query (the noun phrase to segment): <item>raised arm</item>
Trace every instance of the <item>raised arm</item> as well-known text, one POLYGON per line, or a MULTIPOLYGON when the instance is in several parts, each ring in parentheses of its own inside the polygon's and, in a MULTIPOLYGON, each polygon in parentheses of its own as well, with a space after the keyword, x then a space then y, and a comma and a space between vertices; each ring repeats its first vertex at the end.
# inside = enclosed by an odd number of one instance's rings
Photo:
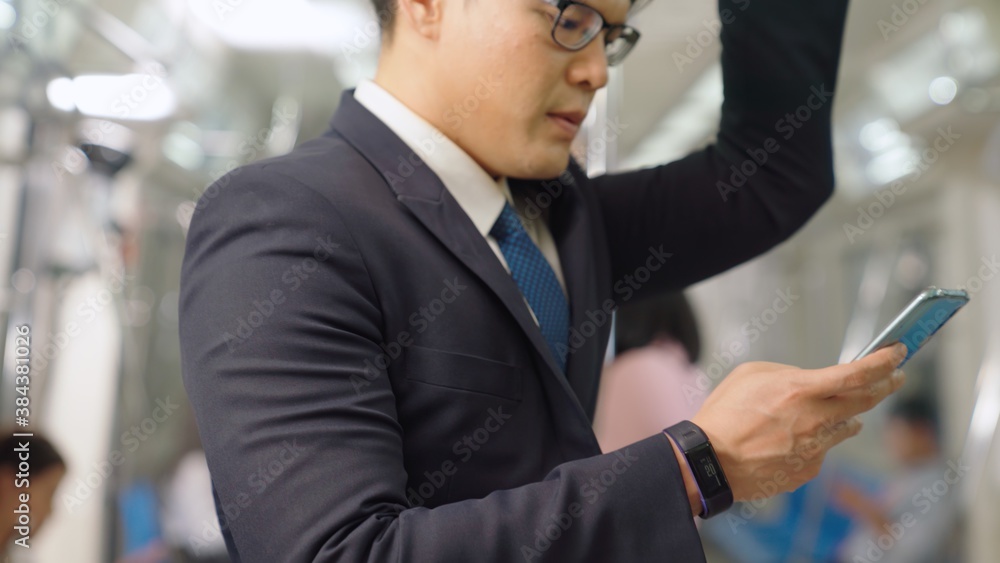
POLYGON ((831 113, 848 0, 820 0, 811 3, 792 0, 720 0, 722 63, 725 99, 717 142, 677 162, 627 173, 607 175, 594 180, 607 230, 615 280, 620 280, 645 262, 650 245, 674 254, 638 293, 642 295, 663 290, 681 288, 731 268, 775 246, 799 229, 831 195, 834 183, 831 132, 831 113))

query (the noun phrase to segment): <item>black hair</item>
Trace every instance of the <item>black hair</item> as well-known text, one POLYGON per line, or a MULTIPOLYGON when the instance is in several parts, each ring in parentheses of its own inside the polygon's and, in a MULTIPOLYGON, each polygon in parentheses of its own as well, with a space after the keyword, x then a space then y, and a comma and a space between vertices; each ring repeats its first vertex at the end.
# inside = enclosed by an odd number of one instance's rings
POLYGON ((396 0, 372 0, 373 5, 383 34, 389 35, 394 27, 395 17, 395 13, 398 5, 396 0))
POLYGON ((65 461, 50 441, 36 431, 32 437, 21 437, 13 436, 13 431, 7 431, 4 438, 0 439, 0 467, 9 467, 16 470, 21 460, 19 449, 21 444, 28 443, 30 465, 32 472, 40 473, 50 468, 57 467, 66 468, 65 461))
MULTIPOLYGON (((391 36, 395 21, 398 4, 397 0, 372 0, 382 33, 387 37, 391 36)), ((629 0, 632 5, 629 12, 636 11, 650 2, 652 0, 629 0)))
POLYGON ((936 436, 938 432, 938 420, 937 411, 932 401, 925 397, 913 395, 915 396, 902 397, 893 402, 890 408, 889 413, 890 418, 894 418, 902 420, 913 425, 924 425, 932 430, 936 436))
POLYGON ((631 349, 646 346, 658 337, 667 336, 679 342, 685 350, 691 362, 697 362, 700 356, 701 348, 700 334, 694 312, 689 301, 682 292, 671 292, 637 302, 624 304, 618 311, 616 330, 616 353, 623 353, 631 349))

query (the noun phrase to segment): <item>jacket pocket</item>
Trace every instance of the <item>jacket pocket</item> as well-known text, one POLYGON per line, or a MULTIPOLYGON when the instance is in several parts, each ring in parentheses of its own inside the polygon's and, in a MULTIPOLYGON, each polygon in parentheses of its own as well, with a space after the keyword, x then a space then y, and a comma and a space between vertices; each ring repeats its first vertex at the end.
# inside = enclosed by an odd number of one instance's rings
POLYGON ((403 356, 403 368, 406 379, 447 388, 488 394, 520 402, 522 395, 523 369, 515 365, 475 356, 411 345, 406 350, 403 356))

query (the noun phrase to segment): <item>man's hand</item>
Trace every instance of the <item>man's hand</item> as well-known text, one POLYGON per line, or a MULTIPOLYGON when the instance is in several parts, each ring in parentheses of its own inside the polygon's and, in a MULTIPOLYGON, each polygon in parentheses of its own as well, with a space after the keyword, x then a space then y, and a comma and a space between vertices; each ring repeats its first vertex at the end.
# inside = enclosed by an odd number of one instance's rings
POLYGON ((861 431, 861 421, 855 416, 871 409, 902 385, 905 377, 896 367, 906 356, 906 345, 898 344, 851 363, 815 370, 807 370, 775 363, 753 362, 740 365, 713 391, 692 421, 703 429, 713 444, 736 501, 766 498, 782 492, 792 491, 818 475, 823 459, 830 448, 861 431))

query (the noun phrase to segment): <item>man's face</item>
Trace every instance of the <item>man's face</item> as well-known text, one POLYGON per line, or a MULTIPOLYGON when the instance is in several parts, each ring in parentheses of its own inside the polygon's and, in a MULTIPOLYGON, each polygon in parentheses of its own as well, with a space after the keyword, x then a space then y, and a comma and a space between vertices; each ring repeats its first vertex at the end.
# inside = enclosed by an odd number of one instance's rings
MULTIPOLYGON (((586 115, 596 91, 607 84, 608 76, 603 32, 582 50, 573 52, 554 43, 551 33, 558 10, 546 0, 443 0, 446 4, 433 59, 425 66, 434 74, 429 82, 441 98, 442 114, 432 121, 494 176, 545 179, 558 176, 568 166, 571 143, 579 127, 577 123, 586 115), (577 114, 568 121, 553 114, 577 114)), ((624 23, 630 5, 629 0, 583 0, 603 15, 609 24, 624 23)))

